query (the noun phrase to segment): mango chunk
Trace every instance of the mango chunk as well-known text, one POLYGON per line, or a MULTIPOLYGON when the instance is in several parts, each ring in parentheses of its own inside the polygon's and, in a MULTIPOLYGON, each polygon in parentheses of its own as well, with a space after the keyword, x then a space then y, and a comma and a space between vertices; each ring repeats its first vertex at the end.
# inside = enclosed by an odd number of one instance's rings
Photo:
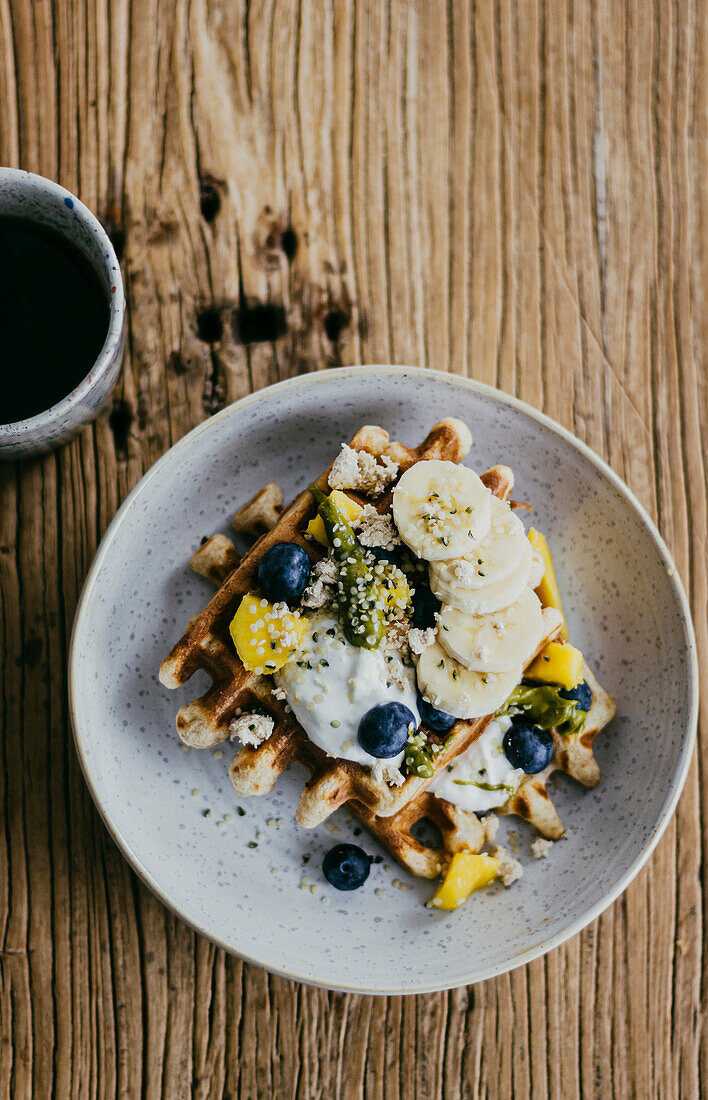
POLYGON ((276 606, 256 594, 250 593, 244 596, 235 615, 230 624, 230 633, 238 654, 246 669, 261 674, 270 674, 281 668, 300 646, 306 629, 306 620, 297 613, 289 611, 284 603, 276 606))
POLYGON ((474 853, 464 850, 455 853, 450 862, 443 881, 430 901, 432 907, 448 910, 458 909, 472 893, 487 886, 497 877, 499 869, 499 860, 485 853, 474 853))
POLYGON ((549 607, 557 609, 561 614, 563 618, 561 629, 561 637, 567 641, 569 634, 559 588, 554 569, 552 555, 544 535, 532 527, 528 533, 528 538, 532 547, 542 558, 545 569, 544 576, 535 591, 543 607, 549 607))
POLYGON ((396 608, 400 611, 405 610, 410 605, 412 597, 408 581, 401 572, 394 584, 390 587, 384 587, 385 594, 386 606, 389 608, 396 608))
POLYGON ((525 678, 540 682, 559 685, 565 689, 571 689, 577 686, 583 679, 583 658, 581 652, 570 644, 550 641, 525 672, 525 678))
MULTIPOLYGON (((358 518, 363 510, 359 504, 340 490, 333 490, 329 497, 348 521, 352 522, 358 518)), ((318 514, 308 523, 306 534, 310 535, 324 547, 329 545, 322 517, 318 514)))

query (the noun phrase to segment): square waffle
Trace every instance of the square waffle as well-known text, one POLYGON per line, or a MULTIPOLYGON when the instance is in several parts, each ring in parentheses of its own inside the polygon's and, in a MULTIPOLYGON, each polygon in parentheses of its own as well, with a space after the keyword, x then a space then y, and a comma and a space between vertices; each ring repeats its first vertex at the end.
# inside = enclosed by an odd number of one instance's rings
MULTIPOLYGON (((311 771, 296 812, 296 820, 305 827, 315 827, 342 805, 353 800, 374 816, 391 816, 427 787, 432 778, 406 777, 402 785, 394 788, 374 779, 365 767, 350 761, 331 758, 311 742, 285 703, 273 696, 271 679, 246 670, 235 651, 228 627, 242 597, 255 587, 259 560, 269 547, 280 541, 297 542, 313 557, 325 554, 318 544, 306 541, 303 534, 309 520, 316 514, 316 505, 309 492, 302 492, 283 513, 278 510, 282 497, 276 485, 269 485, 234 517, 237 530, 269 528, 241 560, 227 536, 215 535, 194 554, 191 567, 220 586, 205 609, 191 619, 184 634, 160 667, 160 682, 171 688, 181 686, 200 668, 211 675, 212 685, 204 695, 181 708, 177 716, 177 729, 182 740, 189 746, 207 748, 230 737, 229 724, 237 714, 255 709, 273 717, 274 732, 258 746, 243 745, 231 765, 230 775, 235 791, 242 796, 268 794, 280 775, 296 759, 311 771)), ((362 427, 350 445, 379 457, 385 455, 397 462, 401 473, 420 460, 435 459, 460 462, 469 449, 469 432, 459 420, 447 419, 436 424, 421 445, 413 449, 390 441, 387 433, 379 427, 362 427)), ((490 717, 455 723, 447 748, 434 758, 435 774, 481 735, 490 717)), ((481 476, 486 485, 500 499, 508 498, 514 478, 508 467, 496 466, 481 476)), ((556 634, 560 623, 555 612, 545 614, 546 634, 536 653, 556 634)), ((373 502, 380 512, 389 509, 391 499, 391 487, 373 502)), ((315 483, 326 492, 329 469, 315 483)), ((426 730, 430 742, 441 744, 443 738, 426 730)))

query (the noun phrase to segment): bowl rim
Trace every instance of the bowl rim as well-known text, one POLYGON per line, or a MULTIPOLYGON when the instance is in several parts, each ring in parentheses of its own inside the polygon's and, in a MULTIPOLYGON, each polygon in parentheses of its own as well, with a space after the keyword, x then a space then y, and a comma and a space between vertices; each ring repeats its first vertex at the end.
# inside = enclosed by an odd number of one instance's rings
POLYGON ((68 668, 69 708, 75 746, 83 775, 100 816, 118 848, 150 891, 189 927, 230 954, 274 974, 318 988, 365 995, 385 996, 411 995, 444 991, 495 978, 545 955, 586 928, 623 893, 651 856, 673 815, 688 774, 696 738, 698 716, 699 676, 695 634, 689 605, 684 588, 669 549, 651 517, 633 492, 599 455, 567 429, 527 403, 492 386, 464 376, 423 367, 383 364, 365 364, 313 372, 276 383, 243 397, 189 431, 150 467, 124 500, 102 538, 86 578, 77 605, 70 642, 68 668), (85 759, 76 716, 76 698, 79 689, 76 662, 77 637, 84 608, 88 605, 94 585, 118 528, 135 498, 172 457, 217 422, 267 397, 272 392, 317 385, 325 376, 354 377, 363 372, 444 380, 524 413, 572 445, 599 470, 634 508, 663 560, 683 617, 687 639, 690 704, 679 764, 658 819, 644 847, 612 888, 575 920, 549 938, 520 951, 512 958, 466 978, 392 988, 371 988, 364 985, 333 985, 285 967, 268 966, 211 934, 196 919, 188 918, 154 880, 147 868, 107 817, 85 759))
POLYGON ((0 166, 0 183, 18 181, 32 182, 47 195, 66 204, 68 199, 71 212, 94 232, 104 257, 106 269, 113 273, 114 290, 109 296, 109 323, 103 344, 90 368, 76 386, 56 403, 30 417, 18 421, 0 422, 0 441, 18 443, 51 425, 82 404, 87 395, 96 388, 115 363, 115 352, 123 338, 126 308, 124 285, 120 268, 113 244, 97 216, 74 194, 61 184, 41 175, 21 169, 0 166))

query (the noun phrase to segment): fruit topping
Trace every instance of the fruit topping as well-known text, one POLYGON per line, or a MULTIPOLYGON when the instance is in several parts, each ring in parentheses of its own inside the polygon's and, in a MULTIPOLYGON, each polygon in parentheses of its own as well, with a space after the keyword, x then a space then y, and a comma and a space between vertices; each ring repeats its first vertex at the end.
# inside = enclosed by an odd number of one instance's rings
MULTIPOLYGON (((329 498, 335 505, 343 516, 351 523, 357 520, 363 511, 363 507, 340 490, 335 490, 329 494, 329 498)), ((318 513, 309 523, 306 530, 307 535, 309 535, 325 547, 329 545, 324 523, 322 518, 318 513)))
POLYGON ((469 614, 484 614, 496 612, 509 606, 519 599, 529 582, 533 560, 533 552, 527 539, 523 539, 521 558, 508 575, 481 587, 472 587, 467 584, 468 571, 473 569, 469 562, 459 559, 450 563, 433 563, 430 568, 430 582, 432 590, 442 602, 469 614))
POLYGON ((444 607, 439 619, 438 640, 447 653, 469 669, 482 672, 501 672, 525 663, 543 636, 544 630, 541 608, 538 598, 531 589, 525 588, 516 602, 502 610, 484 615, 471 615, 448 606, 444 607))
POLYGON ((402 475, 393 493, 393 515, 400 537, 416 555, 430 561, 436 561, 462 557, 487 535, 490 525, 490 493, 476 474, 468 468, 451 462, 429 460, 416 463, 402 475))
POLYGON ((568 637, 568 631, 559 588, 555 573, 551 552, 545 537, 537 529, 531 528, 528 533, 528 540, 533 548, 542 558, 544 565, 544 575, 535 590, 543 607, 549 607, 556 608, 563 617, 563 624, 561 630, 561 635, 566 641, 568 637))
POLYGON ((300 645, 306 629, 306 621, 295 612, 291 612, 284 603, 274 605, 256 594, 250 593, 244 596, 230 625, 230 633, 238 654, 246 669, 261 674, 274 672, 285 664, 300 645))
POLYGON ((372 858, 357 845, 343 843, 335 846, 326 853, 322 866, 323 872, 330 884, 339 890, 346 891, 357 889, 363 885, 369 875, 372 858))
POLYGON ((265 597, 273 603, 282 601, 290 605, 296 605, 300 600, 309 580, 311 568, 311 561, 306 551, 296 543, 280 542, 269 548, 262 557, 258 566, 258 582, 265 597))
POLYGON ((374 561, 372 565, 375 585, 380 591, 384 599, 386 609, 393 613, 393 617, 401 617, 411 604, 411 592, 408 581, 404 573, 394 563, 374 561))
POLYGON ((577 686, 582 680, 583 657, 579 650, 567 643, 549 642, 543 650, 526 671, 526 678, 533 681, 555 684, 569 691, 577 686))
POLYGON ((436 626, 436 616, 441 606, 440 602, 427 585, 416 579, 415 589, 413 597, 413 613, 411 618, 412 626, 421 630, 436 626))
POLYGON ((473 892, 487 886, 497 877, 499 870, 499 860, 485 853, 473 853, 463 850, 453 855, 442 882, 429 902, 432 907, 447 910, 454 910, 460 907, 473 892))
POLYGON ((490 501, 490 528, 485 538, 472 546, 466 547, 461 557, 446 561, 433 562, 430 571, 444 583, 472 589, 480 589, 499 582, 510 576, 519 566, 522 561, 530 559, 529 546, 522 522, 511 510, 509 504, 493 496, 490 501))
POLYGON ((424 650, 418 661, 417 673, 419 688, 435 707, 459 718, 466 719, 481 717, 492 713, 502 706, 522 677, 522 663, 505 672, 481 672, 471 671, 449 656, 438 642, 424 650))
POLYGON ((572 689, 561 688, 558 693, 563 699, 575 701, 578 708, 586 713, 592 705, 592 693, 587 681, 583 680, 572 689))
POLYGON ((503 742, 504 753, 512 766, 521 769, 527 774, 536 774, 544 770, 552 760, 553 754, 553 739, 551 734, 540 727, 523 721, 514 721, 505 735, 503 742))
POLYGON ((437 732, 446 732, 450 730, 457 720, 454 716, 436 708, 421 695, 418 696, 418 708, 422 724, 437 732))
POLYGON ((361 719, 358 729, 358 739, 362 748, 373 757, 382 758, 389 758, 397 756, 407 744, 409 734, 416 730, 416 719, 411 710, 403 704, 395 702, 389 702, 376 705, 368 710, 361 719))

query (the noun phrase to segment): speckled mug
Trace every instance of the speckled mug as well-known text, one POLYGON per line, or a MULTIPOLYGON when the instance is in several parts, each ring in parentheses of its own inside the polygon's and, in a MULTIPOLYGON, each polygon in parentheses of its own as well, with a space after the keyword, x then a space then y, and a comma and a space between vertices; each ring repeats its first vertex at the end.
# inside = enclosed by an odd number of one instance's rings
POLYGON ((93 366, 77 387, 56 404, 32 417, 12 423, 0 423, 0 459, 13 459, 49 451, 75 434, 78 429, 96 416, 107 400, 120 372, 125 335, 125 297, 119 264, 110 240, 98 220, 82 202, 62 186, 36 174, 12 168, 0 168, 0 213, 17 215, 47 226, 71 239, 97 274, 109 297, 109 324, 105 340, 93 366))

